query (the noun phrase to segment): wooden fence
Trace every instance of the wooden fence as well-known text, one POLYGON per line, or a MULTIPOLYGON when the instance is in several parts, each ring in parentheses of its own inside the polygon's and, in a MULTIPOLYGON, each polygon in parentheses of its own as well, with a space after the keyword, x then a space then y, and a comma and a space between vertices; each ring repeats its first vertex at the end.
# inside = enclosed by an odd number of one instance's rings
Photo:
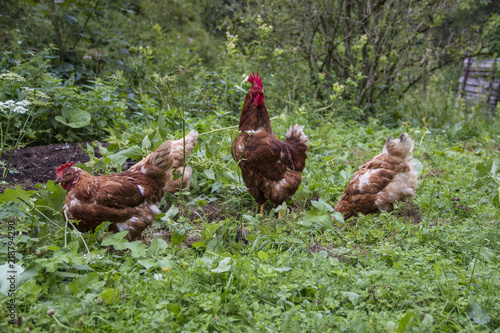
POLYGON ((496 107, 497 102, 499 102, 500 70, 496 70, 500 67, 500 59, 479 60, 476 58, 465 58, 464 65, 463 76, 459 79, 460 85, 460 95, 468 100, 475 101, 481 101, 485 100, 491 107, 496 107))

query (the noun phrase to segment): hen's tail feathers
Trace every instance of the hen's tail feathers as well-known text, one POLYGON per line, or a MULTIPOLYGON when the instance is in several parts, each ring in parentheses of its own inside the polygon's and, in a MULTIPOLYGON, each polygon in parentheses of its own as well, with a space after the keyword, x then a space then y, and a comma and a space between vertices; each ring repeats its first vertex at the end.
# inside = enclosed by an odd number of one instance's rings
POLYGON ((150 165, 155 166, 159 168, 163 171, 167 171, 172 168, 173 162, 172 145, 172 141, 169 140, 164 142, 153 152, 147 156, 142 160, 133 166, 132 168, 136 168, 144 166, 149 164, 150 165))
POLYGON ((189 156, 193 150, 197 142, 197 139, 199 135, 196 130, 192 130, 190 133, 185 136, 184 140, 182 138, 174 141, 172 141, 172 152, 174 159, 173 168, 178 168, 183 167, 184 163, 184 158, 183 154, 184 150, 184 142, 185 140, 185 148, 186 156, 189 156))
POLYGON ((156 150, 148 156, 149 160, 146 162, 155 166, 159 168, 164 171, 171 169, 174 161, 173 154, 173 144, 170 140, 162 143, 157 150, 156 150))
POLYGON ((197 139, 199 135, 197 131, 193 130, 185 136, 184 141, 182 138, 172 142, 172 152, 174 160, 172 173, 168 174, 168 180, 163 190, 173 194, 179 191, 180 188, 187 189, 190 185, 190 181, 192 170, 190 166, 184 163, 184 142, 185 144, 185 148, 186 156, 189 156, 192 152, 197 142, 197 139), (183 170, 184 171, 183 178, 182 175, 183 170))
POLYGON ((165 174, 171 174, 170 170, 172 167, 174 161, 172 151, 172 141, 164 141, 156 150, 134 165, 128 170, 133 171, 138 171, 143 173, 149 176, 154 178, 159 177, 164 177, 165 174))

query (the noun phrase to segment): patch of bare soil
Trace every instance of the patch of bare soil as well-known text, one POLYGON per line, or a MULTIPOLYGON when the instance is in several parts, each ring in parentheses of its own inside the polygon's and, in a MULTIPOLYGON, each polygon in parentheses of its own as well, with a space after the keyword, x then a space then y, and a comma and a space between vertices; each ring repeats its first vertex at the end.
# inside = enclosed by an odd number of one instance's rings
POLYGON ((401 206, 399 210, 398 209, 396 217, 403 217, 405 223, 409 223, 416 224, 420 223, 420 222, 422 218, 422 213, 419 207, 416 205, 412 203, 408 202, 406 202, 404 206, 401 206))
MULTIPOLYGON (((35 184, 40 183, 45 183, 49 180, 53 180, 56 178, 55 171, 60 165, 70 161, 77 163, 84 163, 90 160, 88 156, 80 146, 86 147, 86 143, 59 143, 43 146, 39 146, 16 149, 13 155, 9 169, 15 170, 9 171, 5 180, 8 184, 1 187, 0 192, 2 192, 7 188, 11 188, 17 185, 27 190, 31 190, 35 188, 35 184)), ((9 150, 2 155, 0 159, 6 165, 10 156, 9 150)), ((100 156, 97 151, 95 156, 100 156)), ((4 171, 0 167, 0 172, 4 171)))
MULTIPOLYGON (((190 211, 187 217, 188 221, 193 222, 216 223, 225 220, 231 216, 224 211, 224 206, 217 202, 208 204, 202 208, 195 211, 190 211)), ((180 214, 185 214, 184 212, 180 214)))

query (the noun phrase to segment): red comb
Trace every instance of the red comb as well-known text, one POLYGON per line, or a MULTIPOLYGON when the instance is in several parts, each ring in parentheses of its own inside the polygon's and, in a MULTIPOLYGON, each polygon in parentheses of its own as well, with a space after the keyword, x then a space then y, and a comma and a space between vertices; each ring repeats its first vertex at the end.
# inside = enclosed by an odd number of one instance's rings
POLYGON ((69 162, 65 164, 63 164, 58 168, 56 170, 56 175, 58 178, 62 177, 63 173, 65 169, 70 167, 75 163, 73 162, 69 162))
POLYGON ((262 81, 261 77, 259 77, 258 71, 256 75, 252 70, 252 76, 251 74, 248 80, 251 84, 256 86, 260 89, 262 89, 263 88, 262 81))

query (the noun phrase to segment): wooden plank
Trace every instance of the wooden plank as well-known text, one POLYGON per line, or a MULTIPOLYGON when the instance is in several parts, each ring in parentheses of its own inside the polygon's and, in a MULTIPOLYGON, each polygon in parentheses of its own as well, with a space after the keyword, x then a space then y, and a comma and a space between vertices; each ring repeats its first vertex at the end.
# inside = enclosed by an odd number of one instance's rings
POLYGON ((500 58, 496 59, 489 59, 465 58, 464 61, 463 76, 459 78, 460 93, 467 101, 482 102, 486 102, 493 107, 496 107, 496 103, 499 101, 500 89, 500 62, 500 58))
POLYGON ((489 90, 488 87, 484 86, 483 87, 479 86, 475 86, 467 85, 465 87, 465 91, 468 92, 470 92, 478 94, 482 94, 486 95, 487 94, 489 90))
MULTIPOLYGON (((467 93, 464 96, 464 97, 467 101, 476 102, 476 103, 485 101, 484 97, 479 97, 476 95, 471 95, 467 93)), ((492 97, 489 98, 488 104, 493 107, 496 107, 497 99, 492 97)))
MULTIPOLYGON (((468 78, 466 85, 474 86, 489 87, 490 83, 487 79, 483 78, 468 78)), ((500 79, 496 79, 493 81, 492 88, 493 90, 497 90, 500 84, 500 79)), ((463 77, 459 78, 459 83, 462 84, 463 82, 463 77)))
MULTIPOLYGON (((486 59, 478 60, 478 59, 474 57, 475 58, 470 58, 471 60, 471 68, 492 68, 495 59, 486 59)), ((467 59, 470 59, 465 57, 464 62, 465 67, 467 64, 467 59)), ((498 59, 497 59, 496 63, 500 63, 500 58, 498 59)))

